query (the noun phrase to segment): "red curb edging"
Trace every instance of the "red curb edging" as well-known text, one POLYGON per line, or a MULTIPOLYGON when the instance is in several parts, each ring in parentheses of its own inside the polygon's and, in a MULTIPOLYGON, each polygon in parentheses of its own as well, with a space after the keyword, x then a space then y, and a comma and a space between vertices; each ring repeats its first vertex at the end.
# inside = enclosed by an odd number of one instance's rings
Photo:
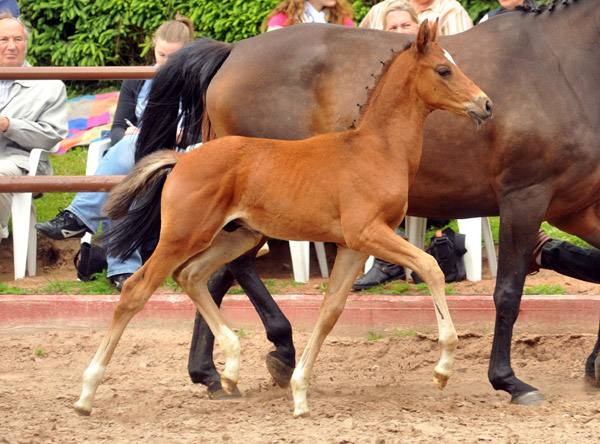
MULTIPOLYGON (((108 326, 119 295, 0 295, 0 328, 30 326, 84 327, 108 326)), ((382 326, 436 324, 431 296, 350 295, 338 325, 382 326)), ((600 295, 576 295, 542 296, 526 295, 522 298, 519 321, 524 322, 553 323, 597 323, 600 312, 600 295)), ((192 322, 194 318, 194 306, 185 294, 157 294, 152 297, 143 310, 134 317, 132 323, 157 322, 192 322)), ((447 300, 454 324, 485 323, 493 324, 495 317, 495 307, 491 296, 466 296, 448 295, 447 300)), ((314 324, 323 295, 274 295, 275 300, 294 326, 314 324)), ((227 295, 223 303, 222 310, 226 319, 232 324, 260 324, 260 320, 254 308, 245 295, 227 295)))

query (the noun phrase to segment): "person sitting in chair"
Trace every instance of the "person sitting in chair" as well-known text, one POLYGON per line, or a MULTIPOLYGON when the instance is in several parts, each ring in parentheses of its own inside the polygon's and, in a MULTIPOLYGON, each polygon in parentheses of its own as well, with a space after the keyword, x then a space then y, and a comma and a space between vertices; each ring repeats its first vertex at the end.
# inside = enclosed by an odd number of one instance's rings
MULTIPOLYGON (((0 80, 0 175, 11 176, 28 175, 30 151, 35 148, 49 149, 68 136, 67 97, 65 85, 60 80, 0 80)), ((14 17, 10 12, 0 13, 0 67, 15 67, 30 66, 25 59, 30 33, 22 19, 14 17)), ((11 214, 12 194, 0 193, 0 240, 8 237, 8 224, 11 214)), ((37 174, 49 175, 53 173, 52 165, 48 159, 40 160, 37 174)))

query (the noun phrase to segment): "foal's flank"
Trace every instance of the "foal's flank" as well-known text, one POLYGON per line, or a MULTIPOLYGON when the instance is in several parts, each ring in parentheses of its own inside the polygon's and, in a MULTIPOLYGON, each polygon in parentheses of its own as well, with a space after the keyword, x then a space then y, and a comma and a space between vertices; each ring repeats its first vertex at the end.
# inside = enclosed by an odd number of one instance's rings
POLYGON ((442 390, 451 374, 457 337, 445 299, 443 274, 434 258, 394 234, 393 230, 405 216, 409 185, 417 170, 420 157, 425 117, 434 109, 445 109, 471 118, 478 123, 491 117, 491 102, 483 92, 471 82, 436 43, 437 22, 431 27, 424 21, 413 45, 395 57, 381 77, 356 128, 300 141, 285 141, 231 137, 217 139, 186 155, 165 150, 142 159, 131 174, 109 197, 106 210, 110 217, 125 216, 115 231, 122 237, 116 244, 122 247, 140 242, 140 224, 151 224, 142 208, 126 211, 134 200, 155 206, 160 196, 153 183, 162 180, 171 168, 162 190, 160 240, 154 253, 142 268, 126 282, 104 343, 86 372, 82 397, 76 404, 78 414, 90 414, 96 388, 125 325, 170 273, 192 299, 223 349, 226 363, 222 384, 225 391, 232 393, 237 383, 239 363, 239 342, 224 320, 207 289, 207 280, 216 269, 257 245, 263 235, 291 240, 306 240, 338 243, 338 250, 329 285, 313 333, 291 379, 294 401, 294 417, 310 416, 306 395, 313 366, 321 346, 342 312, 354 279, 369 254, 414 269, 427 283, 431 290, 439 331, 441 358, 434 370, 434 382, 442 390))

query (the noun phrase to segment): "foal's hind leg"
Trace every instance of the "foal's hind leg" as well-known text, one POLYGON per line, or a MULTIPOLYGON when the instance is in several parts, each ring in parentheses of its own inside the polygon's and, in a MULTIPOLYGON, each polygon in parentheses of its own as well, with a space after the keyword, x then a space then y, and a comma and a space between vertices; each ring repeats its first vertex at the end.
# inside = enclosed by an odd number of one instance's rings
POLYGON ((160 244, 156 251, 146 264, 131 277, 126 282, 114 312, 112 321, 107 332, 92 361, 83 376, 83 388, 79 399, 75 404, 75 410, 78 415, 90 415, 92 410, 94 397, 110 359, 125 328, 134 315, 142 309, 156 288, 160 286, 171 273, 173 267, 168 264, 176 264, 177 256, 169 255, 161 251, 160 244))
POLYGON ((434 370, 433 380, 439 389, 443 389, 452 373, 455 352, 458 341, 457 335, 448 310, 445 295, 445 282, 443 273, 433 256, 426 253, 395 234, 392 229, 383 225, 371 227, 369 241, 365 242, 363 250, 377 257, 389 262, 407 267, 415 271, 428 285, 432 295, 439 333, 439 343, 441 351, 441 357, 434 370))
POLYGON ((307 345, 292 376, 291 384, 294 400, 294 417, 309 417, 310 413, 306 397, 313 366, 319 351, 326 337, 333 328, 344 309, 349 292, 357 274, 364 265, 368 256, 363 253, 354 251, 346 247, 338 245, 338 251, 326 294, 320 308, 317 321, 307 345))
MULTIPOLYGON (((275 345, 276 349, 268 353, 266 359, 267 368, 276 383, 282 387, 287 387, 295 366, 295 351, 292 338, 292 330, 291 325, 258 276, 255 266, 255 256, 259 245, 218 270, 211 276, 208 282, 208 288, 217 306, 221 304, 223 298, 235 278, 245 292, 257 311, 265 327, 268 339, 275 345)), ((206 385, 209 397, 213 399, 226 399, 230 397, 224 393, 221 387, 220 376, 214 365, 213 358, 213 349, 214 337, 198 311, 195 318, 194 329, 188 364, 188 371, 193 382, 206 385)))
POLYGON ((239 341, 235 334, 227 325, 220 311, 208 290, 207 283, 210 276, 223 264, 231 261, 256 245, 262 237, 260 234, 242 227, 230 233, 222 230, 216 237, 209 248, 196 258, 189 262, 187 266, 175 273, 173 277, 182 287, 193 301, 201 315, 209 326, 225 356, 226 364, 220 381, 223 389, 228 395, 236 395, 236 387, 238 379, 240 350, 239 341))

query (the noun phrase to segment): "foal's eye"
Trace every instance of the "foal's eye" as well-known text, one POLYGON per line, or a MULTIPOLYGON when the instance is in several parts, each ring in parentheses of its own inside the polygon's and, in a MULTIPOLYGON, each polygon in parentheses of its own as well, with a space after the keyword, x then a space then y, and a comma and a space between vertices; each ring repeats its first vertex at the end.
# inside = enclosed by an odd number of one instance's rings
POLYGON ((450 76, 451 72, 449 69, 445 68, 440 68, 439 70, 438 68, 438 73, 441 77, 445 78, 449 76, 450 76))

